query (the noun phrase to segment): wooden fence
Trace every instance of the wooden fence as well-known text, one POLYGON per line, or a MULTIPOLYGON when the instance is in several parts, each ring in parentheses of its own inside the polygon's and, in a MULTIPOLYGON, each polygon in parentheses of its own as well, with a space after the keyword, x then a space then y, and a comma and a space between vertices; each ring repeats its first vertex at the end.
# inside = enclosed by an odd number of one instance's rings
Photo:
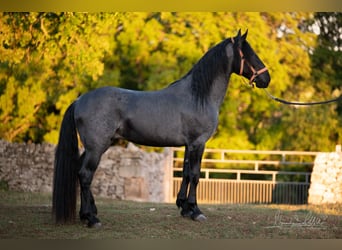
MULTIPOLYGON (((200 203, 220 204, 227 203, 265 203, 306 204, 307 202, 311 171, 314 160, 318 152, 290 151, 237 150, 207 149, 204 154, 202 161, 201 176, 197 191, 197 198, 200 203), (307 171, 298 171, 298 169, 303 169, 307 171), (294 169, 291 171, 282 169, 294 169)), ((173 182, 172 197, 175 201, 181 183, 182 166, 184 151, 182 148, 173 148, 173 182)))

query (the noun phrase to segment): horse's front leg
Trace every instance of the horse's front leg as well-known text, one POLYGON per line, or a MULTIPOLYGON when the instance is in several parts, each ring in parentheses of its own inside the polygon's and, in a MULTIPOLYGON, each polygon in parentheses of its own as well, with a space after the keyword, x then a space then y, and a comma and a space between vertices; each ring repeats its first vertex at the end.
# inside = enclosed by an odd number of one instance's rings
POLYGON ((182 181, 180 189, 178 193, 176 203, 177 207, 182 209, 180 214, 184 217, 191 217, 192 213, 192 212, 189 208, 187 199, 188 191, 188 187, 190 179, 190 175, 189 174, 190 170, 189 161, 189 154, 188 147, 185 148, 183 166, 182 181))
POLYGON ((197 186, 199 182, 200 176, 200 170, 202 157, 204 150, 204 145, 199 145, 189 152, 190 168, 190 186, 188 198, 188 202, 189 208, 191 211, 191 218, 194 220, 198 221, 202 221, 206 220, 206 216, 203 215, 203 214, 198 207, 197 202, 197 186))

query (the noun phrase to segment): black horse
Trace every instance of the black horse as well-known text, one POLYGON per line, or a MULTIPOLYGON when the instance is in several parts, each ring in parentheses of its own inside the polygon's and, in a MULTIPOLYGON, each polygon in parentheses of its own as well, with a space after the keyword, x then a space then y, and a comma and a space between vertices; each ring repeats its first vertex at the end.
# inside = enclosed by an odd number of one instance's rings
POLYGON ((177 198, 176 204, 181 210, 181 215, 199 221, 207 219, 197 206, 196 191, 200 176, 200 168, 202 155, 207 141, 213 134, 218 124, 219 107, 223 102, 231 73, 235 73, 243 76, 260 88, 266 88, 271 80, 267 69, 246 40, 247 32, 241 36, 240 30, 235 38, 227 38, 209 50, 193 67, 185 76, 159 91, 136 91, 112 87, 104 87, 89 92, 81 96, 69 106, 64 116, 61 127, 59 141, 55 155, 53 193, 53 211, 57 224, 72 221, 76 218, 76 205, 77 179, 79 180, 81 191, 80 219, 86 221, 90 227, 101 225, 97 217, 97 210, 90 186, 102 154, 118 139, 122 138, 141 145, 165 147, 170 146, 185 146, 185 153, 183 169, 183 179, 177 198), (77 132, 85 149, 81 156, 79 154, 77 132))

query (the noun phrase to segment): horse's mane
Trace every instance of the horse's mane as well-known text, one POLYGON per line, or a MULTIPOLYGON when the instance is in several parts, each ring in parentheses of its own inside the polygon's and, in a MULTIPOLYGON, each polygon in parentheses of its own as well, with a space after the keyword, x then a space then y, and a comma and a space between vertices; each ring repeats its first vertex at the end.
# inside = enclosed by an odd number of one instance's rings
POLYGON ((191 81, 191 89, 192 95, 196 102, 197 103, 203 106, 206 102, 211 90, 212 84, 214 80, 218 74, 223 74, 228 75, 228 57, 226 54, 226 45, 232 40, 226 39, 215 46, 205 53, 203 57, 198 61, 188 73, 187 75, 192 74, 191 81))

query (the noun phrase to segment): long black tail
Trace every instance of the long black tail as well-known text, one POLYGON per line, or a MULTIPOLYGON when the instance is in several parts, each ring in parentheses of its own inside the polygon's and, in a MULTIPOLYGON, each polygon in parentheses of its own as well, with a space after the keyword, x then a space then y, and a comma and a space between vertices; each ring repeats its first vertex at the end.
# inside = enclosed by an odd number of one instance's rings
POLYGON ((55 217, 56 223, 60 223, 73 222, 76 218, 77 184, 77 175, 79 160, 78 142, 75 122, 74 117, 74 108, 75 104, 70 105, 65 113, 61 126, 58 145, 57 146, 55 154, 53 188, 53 207, 52 212, 55 217))

